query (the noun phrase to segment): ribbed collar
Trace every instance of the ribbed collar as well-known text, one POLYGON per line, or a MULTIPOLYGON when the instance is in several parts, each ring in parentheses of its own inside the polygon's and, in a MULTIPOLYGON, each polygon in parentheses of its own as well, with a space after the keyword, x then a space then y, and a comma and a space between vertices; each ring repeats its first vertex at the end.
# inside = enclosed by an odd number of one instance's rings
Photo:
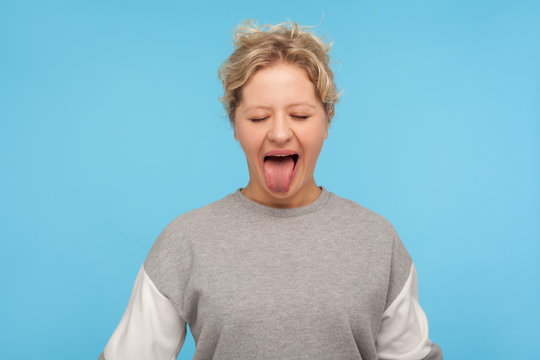
POLYGON ((318 198, 313 202, 304 206, 296 208, 280 208, 272 207, 260 204, 250 199, 239 191, 243 188, 238 188, 235 192, 231 194, 234 200, 238 202, 243 206, 248 208, 252 211, 271 216, 278 217, 294 217, 309 214, 319 210, 327 203, 331 196, 331 192, 327 191, 323 186, 319 186, 322 190, 318 198))

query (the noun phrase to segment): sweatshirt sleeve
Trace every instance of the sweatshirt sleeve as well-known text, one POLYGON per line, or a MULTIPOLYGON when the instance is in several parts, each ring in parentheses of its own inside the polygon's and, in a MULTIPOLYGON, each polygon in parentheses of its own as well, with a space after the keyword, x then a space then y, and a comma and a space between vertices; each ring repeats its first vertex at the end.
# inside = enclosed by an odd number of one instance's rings
POLYGON ((175 360, 184 342, 186 334, 186 321, 179 316, 174 306, 168 298, 161 294, 147 274, 143 265, 139 270, 127 308, 120 322, 98 360, 121 360, 125 359, 136 360, 175 360))
POLYGON ((430 341, 428 334, 428 323, 426 315, 419 303, 418 294, 418 283, 415 265, 398 235, 394 233, 388 295, 379 330, 376 340, 376 346, 379 360, 443 360, 441 348, 436 344, 430 341))
POLYGON ((415 266, 411 263, 409 275, 402 290, 387 309, 383 313, 381 324, 377 338, 377 350, 379 359, 384 360, 437 360, 442 359, 442 354, 440 348, 436 344, 431 342, 428 336, 428 324, 426 316, 418 301, 418 295, 417 276, 415 266))

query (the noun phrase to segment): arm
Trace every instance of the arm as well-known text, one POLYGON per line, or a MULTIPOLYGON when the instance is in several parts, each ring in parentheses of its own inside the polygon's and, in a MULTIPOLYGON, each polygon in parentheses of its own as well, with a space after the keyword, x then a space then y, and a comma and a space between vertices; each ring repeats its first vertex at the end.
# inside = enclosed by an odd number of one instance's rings
POLYGON ((411 262, 409 275, 401 291, 390 305, 384 312, 382 317, 381 324, 377 338, 377 350, 379 359, 384 360, 439 360, 443 358, 441 350, 437 344, 431 342, 428 336, 428 324, 426 316, 418 301, 418 290, 416 268, 411 262))
POLYGON ((170 300, 161 294, 145 271, 142 265, 135 282, 127 308, 118 326, 106 346, 103 353, 99 356, 99 360, 172 360, 176 359, 184 342, 186 334, 186 321, 180 317, 170 300))

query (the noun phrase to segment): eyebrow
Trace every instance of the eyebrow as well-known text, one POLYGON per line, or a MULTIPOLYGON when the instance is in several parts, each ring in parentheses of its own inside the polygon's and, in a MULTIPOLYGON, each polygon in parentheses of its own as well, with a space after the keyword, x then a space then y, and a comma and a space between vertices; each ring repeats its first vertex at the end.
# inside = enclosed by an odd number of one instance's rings
MULTIPOLYGON (((303 102, 299 102, 297 103, 290 104, 286 107, 289 108, 299 106, 306 106, 312 109, 316 109, 316 107, 309 103, 303 102)), ((260 105, 259 106, 255 105, 257 106, 252 106, 245 109, 244 112, 248 112, 254 110, 262 109, 264 110, 268 110, 272 108, 273 107, 260 105)))

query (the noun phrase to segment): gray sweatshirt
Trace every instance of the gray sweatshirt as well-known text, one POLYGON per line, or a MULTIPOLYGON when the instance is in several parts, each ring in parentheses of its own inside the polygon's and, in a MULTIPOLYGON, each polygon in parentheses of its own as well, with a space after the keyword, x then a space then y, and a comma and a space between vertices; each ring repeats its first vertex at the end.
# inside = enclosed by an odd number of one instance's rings
POLYGON ((418 302, 417 278, 414 264, 392 225, 384 218, 350 200, 344 199, 322 187, 322 192, 316 201, 304 207, 284 209, 268 207, 252 201, 238 190, 216 202, 178 216, 159 235, 140 270, 126 311, 100 358, 109 360, 176 359, 185 339, 188 323, 196 345, 194 359, 352 359, 442 359, 441 348, 429 340, 427 319, 418 302))

